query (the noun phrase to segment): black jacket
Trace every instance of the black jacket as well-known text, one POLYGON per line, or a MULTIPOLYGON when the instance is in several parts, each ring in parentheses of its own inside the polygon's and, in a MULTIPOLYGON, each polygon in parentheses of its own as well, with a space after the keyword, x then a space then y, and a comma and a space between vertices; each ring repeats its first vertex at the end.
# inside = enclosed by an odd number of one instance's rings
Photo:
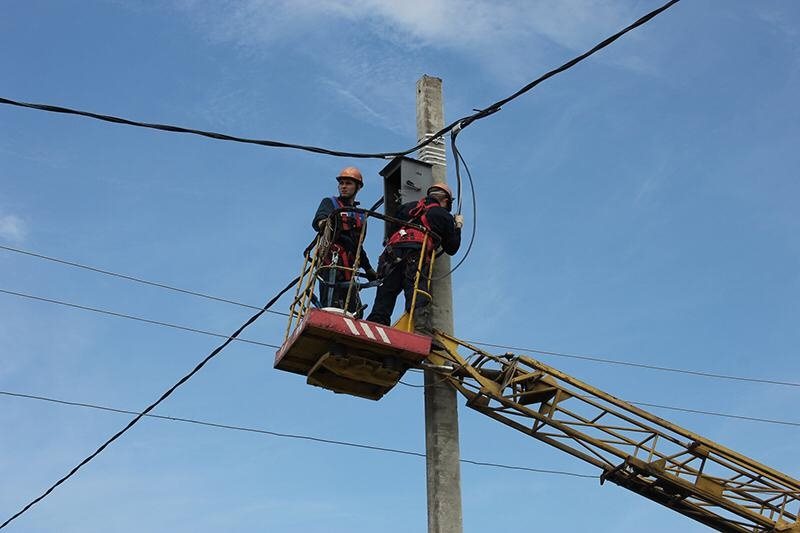
MULTIPOLYGON (((430 230, 434 232, 439 240, 435 242, 440 245, 445 253, 452 256, 458 251, 461 243, 461 229, 455 227, 455 223, 453 215, 446 209, 438 205, 428 208, 426 216, 430 230)), ((412 222, 418 225, 422 225, 421 220, 411 220, 410 211, 419 203, 415 201, 406 203, 400 206, 395 217, 399 219, 412 222)), ((424 200, 426 204, 435 203, 435 199, 428 197, 424 200)), ((421 244, 415 243, 401 244, 397 246, 421 246, 421 244)), ((395 227, 392 230, 393 232, 401 228, 395 227)))
MULTIPOLYGON (((338 224, 334 227, 338 234, 334 241, 339 244, 354 257, 359 240, 359 231, 354 228, 346 231, 341 229, 338 224)), ((334 210, 338 208, 330 196, 322 199, 312 221, 312 228, 318 232, 320 221, 328 218, 334 210)), ((368 257, 362 245, 360 260, 361 268, 367 270, 372 268, 368 257)), ((360 202, 354 201, 348 203, 339 196, 339 201, 348 207, 357 207, 360 202)))

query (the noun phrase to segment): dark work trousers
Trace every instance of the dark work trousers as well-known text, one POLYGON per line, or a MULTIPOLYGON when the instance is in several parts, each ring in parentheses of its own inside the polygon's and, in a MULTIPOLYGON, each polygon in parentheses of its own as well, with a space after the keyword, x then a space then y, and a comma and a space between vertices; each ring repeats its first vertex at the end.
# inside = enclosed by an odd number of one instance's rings
MULTIPOLYGON (((378 272, 379 276, 383 278, 382 284, 378 287, 373 308, 366 320, 390 326, 391 317, 398 295, 403 291, 405 298, 405 310, 410 311, 414 289, 414 283, 419 263, 421 248, 417 247, 387 247, 379 259, 378 272)), ((417 329, 430 331, 430 298, 418 292, 414 312, 417 329)), ((429 274, 429 263, 425 262, 422 266, 422 271, 418 287, 427 291, 427 282, 429 274)))
MULTIPOLYGON (((350 274, 340 269, 328 268, 321 268, 319 271, 319 281, 320 307, 331 307, 344 309, 348 291, 350 286, 350 274)), ((362 304, 360 299, 358 287, 353 285, 350 296, 347 311, 357 316, 361 309, 362 304)), ((330 265, 332 259, 329 255, 324 261, 324 265, 330 265)), ((351 264, 352 259, 349 255, 346 260, 347 265, 351 264)), ((341 255, 337 264, 341 266, 343 262, 341 255)))

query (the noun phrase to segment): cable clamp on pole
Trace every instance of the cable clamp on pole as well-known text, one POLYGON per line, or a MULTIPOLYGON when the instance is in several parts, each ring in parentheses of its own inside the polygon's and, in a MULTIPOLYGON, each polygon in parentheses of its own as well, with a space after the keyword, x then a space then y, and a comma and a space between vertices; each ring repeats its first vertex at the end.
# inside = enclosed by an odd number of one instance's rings
POLYGON ((453 371, 453 367, 447 364, 439 365, 433 364, 427 361, 421 361, 420 366, 424 369, 432 370, 440 372, 448 372, 448 373, 453 371))

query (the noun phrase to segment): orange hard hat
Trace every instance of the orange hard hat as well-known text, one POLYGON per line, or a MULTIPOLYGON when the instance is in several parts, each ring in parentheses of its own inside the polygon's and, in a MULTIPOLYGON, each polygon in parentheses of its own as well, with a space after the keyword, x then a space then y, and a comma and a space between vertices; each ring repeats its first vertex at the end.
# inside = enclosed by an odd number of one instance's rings
POLYGON ((363 187, 363 178, 361 173, 359 169, 353 166, 349 166, 342 169, 337 177, 337 181, 344 178, 351 179, 357 183, 359 187, 363 187))
POLYGON ((430 186, 426 192, 427 195, 430 195, 434 191, 438 189, 445 192, 452 201, 453 196, 452 191, 446 183, 442 182, 437 182, 430 186))

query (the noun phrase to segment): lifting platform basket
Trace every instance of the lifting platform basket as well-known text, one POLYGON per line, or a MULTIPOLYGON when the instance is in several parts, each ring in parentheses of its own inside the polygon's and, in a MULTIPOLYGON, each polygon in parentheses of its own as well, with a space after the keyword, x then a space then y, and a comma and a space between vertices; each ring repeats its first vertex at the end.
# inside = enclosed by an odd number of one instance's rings
MULTIPOLYGON (((432 267, 435 255, 432 251, 427 259, 421 253, 417 268, 411 312, 405 314, 391 327, 360 319, 361 307, 358 291, 362 286, 357 283, 360 253, 356 254, 352 265, 336 263, 337 253, 330 253, 336 237, 340 209, 334 212, 324 230, 304 252, 304 262, 294 299, 289 310, 289 321, 284 342, 276 355, 274 365, 276 369, 306 376, 307 383, 340 393, 376 400, 381 398, 395 386, 409 368, 416 367, 430 355, 432 341, 430 337, 414 333, 414 321, 413 310, 418 297, 430 298, 429 281, 426 275, 423 284, 428 290, 419 289, 423 269, 432 267), (323 294, 330 294, 334 282, 343 297, 339 307, 330 307, 323 294), (315 285, 321 289, 319 297, 315 293, 315 285)), ((347 210, 387 219, 391 218, 350 206, 347 210)), ((360 252, 366 228, 364 221, 358 245, 360 252)), ((426 228, 419 227, 425 234, 424 251, 428 236, 426 228)))

